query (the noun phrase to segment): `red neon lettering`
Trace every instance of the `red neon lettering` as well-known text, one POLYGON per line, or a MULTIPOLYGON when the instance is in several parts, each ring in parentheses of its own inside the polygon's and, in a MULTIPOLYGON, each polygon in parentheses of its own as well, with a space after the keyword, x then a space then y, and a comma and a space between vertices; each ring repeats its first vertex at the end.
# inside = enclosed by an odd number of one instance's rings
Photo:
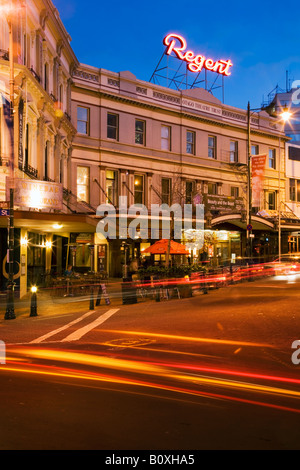
POLYGON ((221 60, 215 61, 202 55, 195 55, 194 52, 189 50, 183 53, 187 47, 187 44, 184 38, 177 34, 171 33, 164 38, 163 42, 167 47, 166 54, 170 56, 173 51, 179 59, 188 62, 188 69, 192 72, 201 72, 202 68, 219 73, 220 74, 228 76, 232 73, 228 70, 233 64, 230 59, 226 60, 221 60), (176 41, 180 43, 176 47, 176 41))
POLYGON ((169 46, 166 52, 166 54, 170 55, 173 50, 181 60, 185 60, 184 59, 183 53, 182 55, 180 51, 185 50, 187 45, 185 39, 182 37, 176 34, 169 34, 169 35, 165 37, 163 43, 167 46, 169 46), (181 44, 181 47, 175 47, 176 41, 177 38, 181 44), (171 37, 173 39, 170 41, 171 37))

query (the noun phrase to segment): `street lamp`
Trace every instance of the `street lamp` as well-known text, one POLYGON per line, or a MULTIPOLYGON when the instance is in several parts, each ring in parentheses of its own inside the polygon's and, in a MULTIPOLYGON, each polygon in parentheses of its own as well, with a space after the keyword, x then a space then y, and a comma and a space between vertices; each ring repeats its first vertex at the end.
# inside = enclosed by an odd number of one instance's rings
MULTIPOLYGON (((248 189, 247 193, 248 197, 247 220, 247 249, 249 258, 253 257, 252 256, 252 239, 251 235, 252 227, 251 223, 252 203, 251 173, 251 131, 250 120, 251 112, 260 111, 264 110, 262 108, 250 109, 250 102, 248 102, 247 111, 247 134, 248 172, 247 176, 248 178, 248 189)), ((281 138, 279 135, 279 145, 278 178, 278 249, 279 261, 281 256, 281 218, 280 207, 281 203, 280 199, 281 163, 281 138)), ((279 115, 280 119, 278 119, 284 123, 287 122, 291 117, 292 115, 288 108, 284 107, 279 115)))

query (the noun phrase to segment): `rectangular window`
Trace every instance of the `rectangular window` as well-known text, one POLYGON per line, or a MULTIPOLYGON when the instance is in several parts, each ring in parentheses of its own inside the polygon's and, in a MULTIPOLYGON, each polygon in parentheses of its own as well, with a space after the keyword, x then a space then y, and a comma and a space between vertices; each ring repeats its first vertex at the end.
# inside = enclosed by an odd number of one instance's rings
POLYGON ((117 205, 118 187, 118 180, 117 175, 118 177, 117 171, 110 170, 106 170, 106 192, 107 198, 106 202, 115 206, 117 205))
POLYGON ((211 158, 215 159, 217 158, 216 153, 216 137, 214 136, 208 136, 208 157, 211 158))
POLYGON ((186 181, 186 192, 185 203, 188 204, 192 204, 193 200, 194 184, 194 182, 192 181, 186 181))
POLYGON ((231 141, 230 144, 230 163, 237 163, 238 161, 238 142, 236 141, 231 141))
POLYGON ((276 150, 274 149, 269 149, 269 168, 275 169, 276 167, 276 150))
POLYGON ((293 179, 289 179, 289 195, 290 201, 296 202, 300 202, 300 180, 293 179))
POLYGON ((171 149, 171 130, 170 126, 161 125, 161 149, 170 151, 171 149))
POLYGON ((191 131, 187 131, 186 134, 186 153, 190 154, 195 155, 195 132, 191 131))
POLYGON ((145 121, 139 120, 136 119, 135 124, 135 143, 140 145, 144 145, 145 147, 146 142, 145 133, 146 125, 145 121))
POLYGON ((89 135, 89 108, 78 106, 77 109, 77 131, 81 134, 89 135))
POLYGON ((258 155, 259 153, 259 146, 257 145, 252 145, 251 148, 251 155, 258 155))
POLYGON ((274 191, 268 193, 268 200, 267 198, 268 204, 268 209, 271 210, 275 210, 276 208, 276 192, 274 191))
POLYGON ((77 166, 77 197, 81 200, 87 202, 89 202, 90 194, 89 195, 90 177, 90 171, 89 167, 79 166, 77 166))
POLYGON ((208 194, 213 195, 217 195, 217 184, 215 183, 208 183, 208 194))
POLYGON ((295 147, 289 146, 288 149, 288 159, 296 161, 300 161, 300 147, 295 147))
POLYGON ((289 197, 290 201, 296 201, 296 180, 294 179, 289 179, 289 197))
POLYGON ((117 114, 107 113, 107 138, 118 140, 119 138, 119 117, 117 114))
POLYGON ((137 204, 144 204, 144 176, 142 175, 135 174, 134 177, 134 203, 137 204))
POLYGON ((161 183, 161 197, 162 203, 166 204, 171 205, 171 179, 169 178, 162 178, 161 183))
POLYGON ((239 187, 231 187, 231 196, 235 198, 238 198, 239 196, 239 187))

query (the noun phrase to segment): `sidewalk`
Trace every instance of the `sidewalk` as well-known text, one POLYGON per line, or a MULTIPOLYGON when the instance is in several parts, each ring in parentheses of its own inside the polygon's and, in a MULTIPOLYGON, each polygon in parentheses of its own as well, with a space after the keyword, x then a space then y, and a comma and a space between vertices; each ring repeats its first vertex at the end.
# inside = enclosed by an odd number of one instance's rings
MULTIPOLYGON (((91 295, 63 296, 55 296, 51 289, 43 288, 38 290, 36 298, 37 300, 37 316, 49 316, 67 314, 67 313, 84 312, 90 310, 91 304, 91 295)), ((122 279, 109 279, 105 283, 111 306, 122 306, 122 279)), ((16 298, 15 301, 14 306, 16 318, 30 316, 31 310, 31 292, 29 292, 21 299, 16 298)), ((8 321, 4 319, 6 310, 6 293, 2 292, 0 296, 0 322, 4 321, 8 321)), ((108 307, 102 295, 100 302, 100 306, 96 306, 97 296, 97 290, 94 291, 94 309, 103 306, 108 307)))

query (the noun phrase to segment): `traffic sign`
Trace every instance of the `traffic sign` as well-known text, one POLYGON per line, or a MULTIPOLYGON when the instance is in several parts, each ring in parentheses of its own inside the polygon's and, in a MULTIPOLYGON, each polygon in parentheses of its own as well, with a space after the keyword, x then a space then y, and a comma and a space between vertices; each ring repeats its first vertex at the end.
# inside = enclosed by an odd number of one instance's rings
POLYGON ((0 209, 0 216, 9 216, 10 214, 10 213, 9 209, 0 209))
POLYGON ((250 231, 251 231, 253 227, 251 226, 253 225, 249 224, 247 226, 247 230, 250 231))

